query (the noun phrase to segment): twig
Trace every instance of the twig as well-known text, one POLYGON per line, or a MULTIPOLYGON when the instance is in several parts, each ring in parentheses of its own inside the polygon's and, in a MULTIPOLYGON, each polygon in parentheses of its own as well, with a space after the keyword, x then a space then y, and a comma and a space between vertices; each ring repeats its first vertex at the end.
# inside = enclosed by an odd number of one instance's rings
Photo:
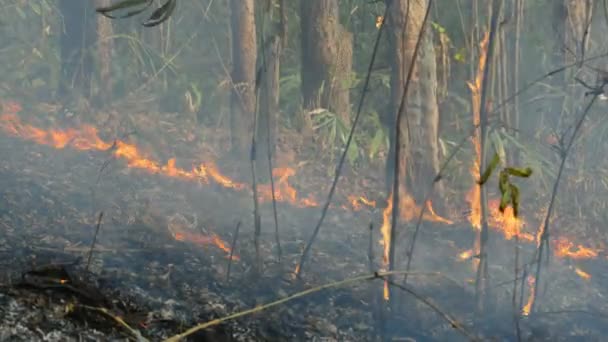
MULTIPOLYGON (((552 70, 546 73, 531 81, 513 94, 507 98, 495 107, 487 114, 490 116, 496 113, 506 105, 508 104, 520 95, 528 90, 535 85, 540 83, 545 79, 551 77, 564 71, 570 68, 577 66, 582 61, 575 61, 552 70)), ((591 57, 582 60, 583 63, 603 58, 608 56, 608 52, 591 57)))
MULTIPOLYGON (((410 63, 397 114, 395 123, 394 162, 393 177, 392 200, 391 226, 390 235, 388 270, 392 270, 394 266, 396 240, 396 230, 399 214, 399 203, 400 205, 399 195, 400 185, 399 187, 400 163, 399 161, 401 144, 401 123, 405 109, 405 105, 408 91, 410 86, 414 68, 418 54, 419 49, 423 38, 433 1, 429 0, 424 18, 422 22, 410 63)), ((389 288, 389 297, 390 295, 390 286, 389 288)))
POLYGON ((528 268, 525 264, 524 266, 521 279, 520 290, 519 303, 518 308, 519 306, 519 310, 518 314, 521 315, 521 311, 524 305, 524 296, 525 282, 528 276, 528 268))
POLYGON ((418 293, 406 285, 402 285, 389 280, 389 284, 390 284, 410 294, 416 298, 416 299, 430 307, 434 311, 442 318, 449 323, 455 329, 471 341, 482 341, 476 337, 471 333, 466 330, 463 325, 453 318, 443 310, 429 298, 418 293))
MULTIPOLYGON (((517 341, 520 342, 521 340, 520 315, 521 308, 517 304, 517 279, 519 272, 519 236, 518 234, 515 235, 514 256, 515 254, 514 268, 514 275, 512 295, 512 306, 514 322, 516 331, 517 341)), ((523 287, 521 290, 523 291, 523 287)))
MULTIPOLYGON (((267 129, 267 158, 268 164, 271 189, 272 194, 271 195, 272 202, 273 216, 275 228, 275 239, 277 247, 277 256, 279 264, 281 264, 282 250, 280 240, 278 219, 276 199, 275 190, 275 185, 273 176, 272 149, 272 144, 270 140, 271 136, 270 131, 270 118, 267 118, 266 122, 267 124, 266 131, 267 129)), ((267 114, 270 115, 270 113, 267 114)))
POLYGON ((547 212, 543 222, 543 230, 541 236, 541 240, 535 257, 537 258, 537 266, 535 275, 534 300, 531 311, 534 312, 538 298, 537 296, 540 283, 540 279, 542 266, 542 258, 545 247, 548 255, 549 251, 549 243, 548 243, 550 227, 549 225, 559 185, 565 166, 566 161, 570 150, 576 138, 577 134, 586 118, 592 106, 597 99, 599 95, 603 93, 603 88, 607 83, 608 81, 603 80, 602 84, 597 87, 593 96, 583 111, 578 120, 571 136, 565 148, 560 151, 560 156, 561 160, 557 176, 553 188, 547 212))
MULTIPOLYGON (((358 105, 356 114, 343 151, 335 171, 335 175, 325 203, 322 209, 321 215, 309 240, 306 245, 296 269, 296 276, 299 278, 311 248, 319 232, 331 202, 346 158, 347 153, 352 142, 356 128, 360 118, 364 102, 370 82, 372 72, 381 38, 385 25, 381 25, 376 38, 370 61, 358 105)), ((384 18, 389 13, 387 5, 384 14, 384 18)))
MULTIPOLYGON (((262 262, 260 252, 260 241, 259 241, 261 233, 261 218, 259 210, 259 201, 257 187, 256 164, 257 154, 256 156, 257 144, 257 140, 256 138, 258 130, 259 106, 259 91, 260 79, 257 74, 262 73, 260 72, 256 72, 255 88, 255 100, 253 128, 250 151, 250 168, 251 168, 254 211, 253 213, 254 217, 254 233, 255 259, 255 265, 254 269, 256 274, 260 275, 262 271, 262 262)), ((264 54, 264 38, 263 33, 265 16, 262 14, 262 19, 261 28, 262 32, 261 36, 262 54, 264 54)), ((265 70, 265 65, 263 65, 263 69, 265 70)), ((265 63, 264 58, 263 61, 265 63)))
POLYGON ((370 272, 373 272, 374 268, 373 244, 373 222, 370 222, 369 227, 369 233, 368 254, 368 264, 370 272))
MULTIPOLYGON (((277 208, 276 202, 275 187, 273 175, 272 150, 273 142, 271 142, 271 131, 270 118, 272 114, 268 111, 266 121, 266 151, 270 182, 273 214, 275 229, 275 239, 277 246, 277 257, 279 264, 281 264, 282 252, 280 241, 277 208)), ((264 41, 264 21, 265 15, 262 15, 261 36, 262 52, 261 50, 262 58, 262 68, 263 74, 262 78, 268 83, 268 74, 266 58, 266 49, 264 41)), ((278 44, 282 44, 282 39, 284 35, 283 18, 283 14, 282 13, 280 26, 275 39, 278 39, 278 44)), ((281 1, 280 6, 282 12, 283 12, 283 5, 281 1)), ((258 87, 260 83, 259 84, 256 79, 256 87, 258 87)), ((270 42, 268 46, 273 46, 270 42)), ((274 57, 278 59, 278 55, 274 57)))
POLYGON ((87 262, 85 269, 85 272, 87 272, 89 268, 92 257, 93 251, 95 247, 96 241, 101 225, 104 212, 102 210, 99 215, 97 224, 92 243, 91 244, 88 257, 87 262))
MULTIPOLYGON (((440 181, 443 177, 443 173, 457 153, 460 151, 466 142, 474 133, 478 126, 474 124, 470 132, 467 136, 463 137, 456 147, 452 150, 443 163, 440 168, 438 172, 432 181, 429 187, 430 189, 427 194, 424 200, 425 204, 430 198, 434 189, 434 184, 440 181)), ((420 210, 417 220, 413 236, 406 256, 407 260, 406 270, 409 272, 414 253, 414 250, 417 239, 422 223, 423 218, 426 211, 426 205, 423 205, 420 210)), ((404 277, 404 283, 407 283, 407 273, 404 277)))
MULTIPOLYGON (((369 280, 378 279, 382 279, 388 276, 407 273, 404 271, 388 271, 386 272, 376 272, 326 284, 308 289, 283 298, 278 300, 249 309, 232 314, 203 323, 197 325, 181 333, 168 338, 163 342, 176 342, 201 330, 238 318, 261 312, 276 306, 282 305, 295 299, 307 296, 327 289, 350 285, 369 280)), ((442 276, 442 274, 437 272, 410 272, 411 275, 428 276, 442 276)))
POLYGON ((85 305, 79 305, 77 306, 89 310, 98 312, 107 316, 112 319, 125 329, 139 342, 148 341, 145 337, 143 337, 139 331, 133 328, 120 317, 114 314, 107 309, 102 307, 96 307, 85 305))
MULTIPOLYGON (((486 51, 486 65, 483 71, 483 75, 481 87, 481 93, 479 106, 480 124, 480 148, 479 175, 483 175, 486 161, 486 156, 485 149, 488 124, 488 113, 486 105, 488 94, 489 71, 493 60, 494 53, 494 49, 498 20, 502 6, 502 0, 494 0, 492 6, 492 11, 488 47, 486 51)), ((479 262, 477 270, 475 289, 476 303, 476 309, 483 313, 485 306, 485 298, 487 294, 489 273, 488 275, 487 247, 489 231, 487 219, 487 194, 486 189, 479 183, 480 191, 481 225, 479 262)))
POLYGON ((228 283, 230 280, 230 275, 232 262, 234 251, 235 250, 241 224, 241 221, 239 220, 236 226, 233 238, 229 257, 228 262, 226 280, 228 283))
MULTIPOLYGON (((384 314, 380 299, 379 292, 375 291, 371 293, 373 306, 372 316, 374 319, 375 326, 373 327, 380 333, 382 341, 385 341, 385 329, 383 329, 384 325, 384 314)), ((373 222, 370 222, 369 227, 369 233, 368 254, 367 252, 369 271, 373 273, 375 268, 374 265, 373 240, 373 222)))

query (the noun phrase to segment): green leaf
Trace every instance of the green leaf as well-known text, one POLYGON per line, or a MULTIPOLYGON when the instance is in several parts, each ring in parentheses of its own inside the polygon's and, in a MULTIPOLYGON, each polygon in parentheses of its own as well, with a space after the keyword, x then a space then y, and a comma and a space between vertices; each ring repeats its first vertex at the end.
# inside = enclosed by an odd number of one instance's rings
POLYGON ((513 210, 514 217, 518 217, 519 206, 520 200, 520 193, 518 187, 512 184, 510 184, 511 199, 513 210))
POLYGON ((156 26, 162 23, 167 20, 171 16, 175 9, 177 4, 177 0, 168 0, 165 4, 153 12, 146 23, 141 24, 146 27, 151 27, 156 26))
POLYGON ((508 173, 503 170, 499 173, 499 189, 501 193, 502 194, 507 193, 505 192, 509 191, 509 186, 510 182, 509 181, 509 177, 508 173))
POLYGON ((530 167, 522 168, 507 167, 505 170, 508 174, 517 177, 523 178, 527 178, 531 176, 533 171, 530 167))
POLYGON ((479 186, 485 184, 491 175, 494 170, 498 165, 500 161, 500 159, 498 153, 495 153, 487 168, 482 175, 480 180, 478 182, 479 186))
POLYGON ((464 48, 461 48, 455 53, 453 57, 455 61, 462 63, 465 63, 466 61, 466 53, 464 48))
POLYGON ((128 12, 123 16, 118 18, 126 18, 142 13, 146 9, 152 5, 153 0, 124 0, 110 6, 97 8, 96 11, 101 14, 107 17, 112 18, 116 18, 109 13, 119 10, 126 9, 138 6, 144 5, 143 8, 128 12))
POLYGON ((446 29, 442 26, 439 24, 435 22, 431 22, 432 27, 440 33, 442 34, 446 33, 446 29))
POLYGON ((512 195, 509 187, 508 186, 505 192, 502 192, 501 190, 501 198, 499 207, 499 211, 502 213, 504 213, 504 211, 510 202, 512 202, 512 195))

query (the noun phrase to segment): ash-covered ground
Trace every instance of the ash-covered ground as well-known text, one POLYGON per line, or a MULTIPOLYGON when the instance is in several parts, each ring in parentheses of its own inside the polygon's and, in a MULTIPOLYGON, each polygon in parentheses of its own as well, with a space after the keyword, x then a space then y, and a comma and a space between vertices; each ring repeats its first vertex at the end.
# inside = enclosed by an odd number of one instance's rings
MULTIPOLYGON (((299 208, 283 202, 277 206, 283 260, 278 261, 271 204, 263 204, 261 253, 265 264, 261 275, 254 272, 252 200, 249 194, 195 181, 186 181, 133 169, 104 152, 57 149, 1 135, 0 188, 1 204, 0 221, 0 341, 51 341, 126 340, 139 336, 157 342, 199 323, 264 304, 314 286, 370 273, 381 268, 382 254, 378 228, 382 222, 382 209, 348 210, 335 205, 329 214, 299 281, 293 278, 293 271, 320 213, 320 207, 299 208), (90 262, 89 254, 100 212, 104 214, 90 262), (235 225, 242 222, 234 247, 235 225), (370 222, 372 251, 370 266, 370 222)), ((383 306, 381 280, 363 281, 354 286, 326 290, 291 301, 271 309, 233 320, 188 337, 193 341, 282 341, 303 340, 368 341, 380 338, 423 341, 469 340, 435 310, 439 310, 458 322, 462 329, 481 339, 517 340, 512 303, 514 242, 492 234, 491 285, 492 310, 481 319, 474 314, 473 274, 470 261, 459 261, 458 253, 471 247, 475 234, 466 223, 446 224, 425 222, 418 239, 412 269, 421 272, 437 272, 441 275, 409 276, 408 286, 421 297, 417 299, 393 287, 393 308, 383 313, 377 309, 383 306)), ((606 261, 595 260, 573 263, 567 260, 553 260, 546 277, 539 315, 520 318, 522 340, 600 340, 606 332, 606 301, 602 293, 608 281, 601 271, 606 261), (582 264, 594 277, 584 281, 573 271, 582 264)), ((404 223, 398 245, 401 262, 394 268, 405 269, 405 252, 413 227, 404 223)), ((325 176, 303 181, 299 187, 310 190, 314 184, 330 182, 325 176)), ((529 259, 534 246, 521 244, 520 259, 529 259)), ((516 299, 526 303, 527 292, 516 299)))

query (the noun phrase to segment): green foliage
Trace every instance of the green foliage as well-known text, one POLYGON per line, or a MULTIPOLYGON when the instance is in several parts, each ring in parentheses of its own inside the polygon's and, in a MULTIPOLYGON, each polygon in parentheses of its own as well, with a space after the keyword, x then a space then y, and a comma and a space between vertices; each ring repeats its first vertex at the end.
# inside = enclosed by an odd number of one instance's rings
MULTIPOLYGON (((143 12, 151 6, 154 2, 154 0, 123 0, 107 7, 98 8, 97 12, 109 18, 126 18, 134 16, 143 12), (113 16, 109 13, 122 10, 126 10, 128 9, 132 9, 123 15, 118 17, 113 16)), ((167 0, 164 4, 155 10, 150 16, 147 21, 142 24, 143 26, 150 27, 156 26, 166 21, 173 13, 177 5, 177 0, 167 0)))
MULTIPOLYGON (((510 177, 529 178, 532 174, 532 169, 528 167, 524 168, 510 167, 505 167, 499 172, 498 181, 498 186, 501 196, 499 208, 500 212, 504 212, 509 203, 512 207, 514 216, 518 218, 520 199, 520 192, 518 187, 512 183, 510 177)), ((481 186, 485 184, 500 163, 501 159, 498 152, 495 152, 487 168, 483 173, 478 183, 481 186)))

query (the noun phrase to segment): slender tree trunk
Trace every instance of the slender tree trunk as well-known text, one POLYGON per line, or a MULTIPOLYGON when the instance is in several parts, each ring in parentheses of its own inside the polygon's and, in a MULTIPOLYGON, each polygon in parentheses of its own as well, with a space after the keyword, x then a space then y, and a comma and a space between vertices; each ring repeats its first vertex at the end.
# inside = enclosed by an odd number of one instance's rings
POLYGON ((260 94, 260 103, 259 120, 257 134, 258 151, 259 151, 257 160, 260 179, 263 181, 267 181, 269 174, 267 158, 263 157, 267 152, 270 145, 271 156, 274 157, 275 151, 275 144, 277 133, 277 122, 279 111, 279 81, 281 42, 281 38, 275 35, 271 37, 269 42, 266 42, 265 53, 266 70, 262 76, 262 82, 260 94))
MULTIPOLYGON (((433 31, 427 28, 421 45, 412 80, 412 86, 409 92, 403 121, 401 128, 402 134, 399 178, 405 180, 401 189, 402 205, 407 203, 406 198, 412 198, 419 203, 425 198, 428 187, 423 185, 431 181, 438 172, 440 166, 438 140, 439 114, 437 102, 437 83, 436 60, 433 42, 433 31)), ((403 0, 393 0, 387 23, 390 44, 391 74, 391 94, 387 122, 390 127, 394 127, 396 115, 400 104, 407 72, 428 3, 427 0, 403 0)), ((394 152, 394 137, 390 134, 391 143, 387 165, 387 183, 392 183, 392 163, 394 152)), ((434 203, 441 202, 443 189, 438 183, 434 203)))
MULTIPOLYGON (((350 114, 349 81, 352 64, 352 35, 339 23, 338 6, 338 0, 300 0, 302 64, 301 76, 302 82, 303 107, 305 111, 302 115, 308 115, 306 111, 320 107, 328 109, 335 114, 346 123, 348 123, 350 114)), ((305 117, 302 122, 309 124, 305 117)))
POLYGON ((231 138, 233 152, 240 156, 246 156, 249 150, 251 138, 253 119, 255 112, 256 97, 255 92, 256 63, 257 51, 254 6, 254 0, 231 0, 232 46, 232 72, 231 76, 233 85, 231 103, 231 138))
MULTIPOLYGON (((104 16, 98 15, 97 18, 97 37, 98 45, 97 52, 99 72, 99 92, 97 98, 101 104, 105 104, 109 101, 112 94, 111 66, 113 46, 113 41, 111 38, 113 31, 112 21, 104 16)), ((102 7, 106 7, 111 4, 111 0, 96 0, 95 4, 97 8, 102 7)))
MULTIPOLYGON (((589 37, 587 30, 589 27, 586 19, 590 17, 592 9, 592 2, 587 0, 563 0, 554 2, 554 26, 557 34, 553 58, 556 67, 567 63, 572 63, 578 59, 583 58, 589 37)), ((573 75, 578 71, 575 69, 565 70, 563 78, 555 78, 554 82, 557 87, 565 90, 568 95, 564 97, 558 104, 562 107, 552 112, 556 113, 551 118, 550 125, 560 128, 564 127, 568 125, 567 121, 574 109, 571 97, 575 95, 572 91, 574 83, 573 75)))
POLYGON ((78 92, 88 98, 91 92, 91 84, 94 67, 94 63, 93 56, 89 49, 95 38, 96 19, 95 14, 95 10, 91 1, 59 0, 59 8, 63 18, 60 40, 61 69, 62 75, 58 91, 60 99, 78 92))

